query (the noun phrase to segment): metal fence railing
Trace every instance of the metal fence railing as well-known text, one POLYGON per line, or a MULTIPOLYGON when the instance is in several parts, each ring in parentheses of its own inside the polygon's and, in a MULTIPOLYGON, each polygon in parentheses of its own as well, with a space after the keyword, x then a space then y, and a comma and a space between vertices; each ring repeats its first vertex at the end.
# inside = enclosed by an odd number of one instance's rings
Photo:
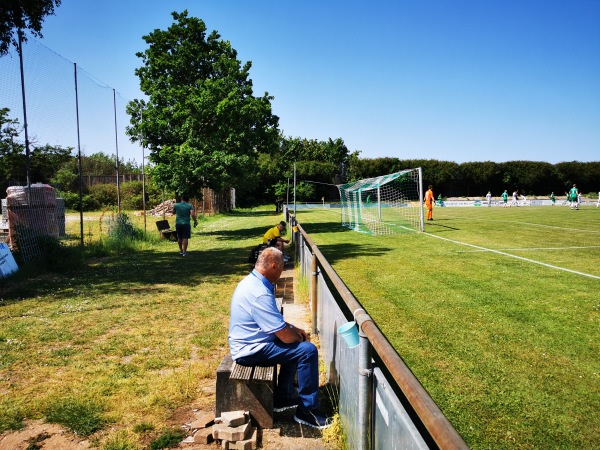
POLYGON ((467 445, 431 398, 358 301, 351 293, 302 227, 290 215, 291 225, 297 225, 297 232, 293 233, 301 277, 309 286, 313 319, 313 332, 318 332, 321 349, 320 355, 325 364, 328 382, 339 387, 339 412, 348 447, 354 449, 389 449, 393 448, 412 449, 468 449, 467 445), (337 332, 338 328, 355 318, 359 328, 360 343, 358 347, 349 348, 337 332))

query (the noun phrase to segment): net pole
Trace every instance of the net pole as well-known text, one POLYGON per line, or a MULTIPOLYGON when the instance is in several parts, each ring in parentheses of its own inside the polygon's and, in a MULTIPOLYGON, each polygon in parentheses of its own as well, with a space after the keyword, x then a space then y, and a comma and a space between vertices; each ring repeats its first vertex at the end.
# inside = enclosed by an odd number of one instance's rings
POLYGON ((381 189, 379 185, 377 189, 378 208, 378 214, 379 220, 381 223, 382 218, 381 209, 381 189))
POLYGON ((418 169, 418 175, 419 181, 418 185, 419 189, 419 194, 420 216, 420 224, 421 232, 424 232, 424 216, 423 195, 423 188, 422 173, 422 169, 420 166, 418 169))
POLYGON ((76 116, 77 135, 78 157, 79 183, 79 201, 80 223, 80 245, 82 249, 84 246, 84 235, 83 212, 83 180, 82 163, 81 148, 80 131, 79 112, 78 89, 77 69, 77 65, 75 62, 74 65, 75 96, 76 116))
MULTIPOLYGON (((146 183, 145 174, 145 148, 144 139, 143 128, 141 128, 141 136, 142 158, 142 201, 144 221, 144 231, 147 232, 146 204, 146 191, 145 187, 146 183)), ((143 107, 140 111, 140 126, 143 122, 143 107)))
POLYGON ((116 159, 115 164, 116 162, 117 189, 117 209, 119 213, 121 212, 120 191, 119 168, 119 163, 118 140, 118 131, 117 122, 116 99, 116 92, 113 88, 113 104, 114 116, 115 138, 116 159))
MULTIPOLYGON (((30 145, 28 135, 27 105, 26 101, 24 68, 23 57, 23 33, 21 27, 18 30, 18 42, 21 85, 21 89, 23 109, 23 124, 25 141, 26 157, 26 175, 28 188, 32 187, 31 186, 30 161, 31 158, 30 145)), ((30 192, 28 194, 30 197, 30 192)))

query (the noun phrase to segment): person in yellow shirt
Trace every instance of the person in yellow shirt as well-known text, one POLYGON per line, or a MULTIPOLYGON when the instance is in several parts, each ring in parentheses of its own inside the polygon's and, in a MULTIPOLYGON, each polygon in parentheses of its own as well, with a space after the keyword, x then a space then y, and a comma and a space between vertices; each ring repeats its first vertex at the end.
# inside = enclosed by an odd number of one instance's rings
POLYGON ((281 222, 266 232, 263 238, 263 244, 267 244, 273 246, 277 248, 283 252, 284 244, 288 244, 290 241, 281 237, 286 234, 286 229, 287 225, 285 221, 281 221, 281 222))
POLYGON ((432 213, 433 206, 434 200, 434 195, 432 189, 432 185, 429 185, 425 195, 425 204, 427 208, 427 220, 433 220, 432 213))

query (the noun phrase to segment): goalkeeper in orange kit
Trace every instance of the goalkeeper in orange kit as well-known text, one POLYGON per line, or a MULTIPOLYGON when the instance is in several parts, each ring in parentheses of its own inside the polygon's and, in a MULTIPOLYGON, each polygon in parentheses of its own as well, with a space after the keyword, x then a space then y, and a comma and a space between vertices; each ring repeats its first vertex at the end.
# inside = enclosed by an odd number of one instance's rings
POLYGON ((429 185, 427 190, 425 194, 425 204, 427 208, 427 220, 433 220, 432 213, 433 206, 434 202, 434 195, 432 189, 432 185, 429 185))

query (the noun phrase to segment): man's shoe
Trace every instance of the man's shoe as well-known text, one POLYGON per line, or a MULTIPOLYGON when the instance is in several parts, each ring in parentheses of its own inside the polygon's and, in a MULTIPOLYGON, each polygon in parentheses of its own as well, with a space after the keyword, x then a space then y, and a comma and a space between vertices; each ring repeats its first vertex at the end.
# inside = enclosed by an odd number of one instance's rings
POLYGON ((274 401, 274 411, 277 412, 281 412, 298 406, 298 399, 296 398, 287 398, 281 399, 275 398, 274 401))
POLYGON ((327 428, 332 425, 333 419, 328 417, 324 414, 318 409, 314 409, 310 411, 305 411, 300 408, 297 408, 294 418, 294 420, 298 423, 309 426, 313 428, 319 429, 323 429, 327 428))
POLYGON ((182 255, 182 256, 186 257, 184 256, 187 256, 187 252, 183 252, 182 255))

